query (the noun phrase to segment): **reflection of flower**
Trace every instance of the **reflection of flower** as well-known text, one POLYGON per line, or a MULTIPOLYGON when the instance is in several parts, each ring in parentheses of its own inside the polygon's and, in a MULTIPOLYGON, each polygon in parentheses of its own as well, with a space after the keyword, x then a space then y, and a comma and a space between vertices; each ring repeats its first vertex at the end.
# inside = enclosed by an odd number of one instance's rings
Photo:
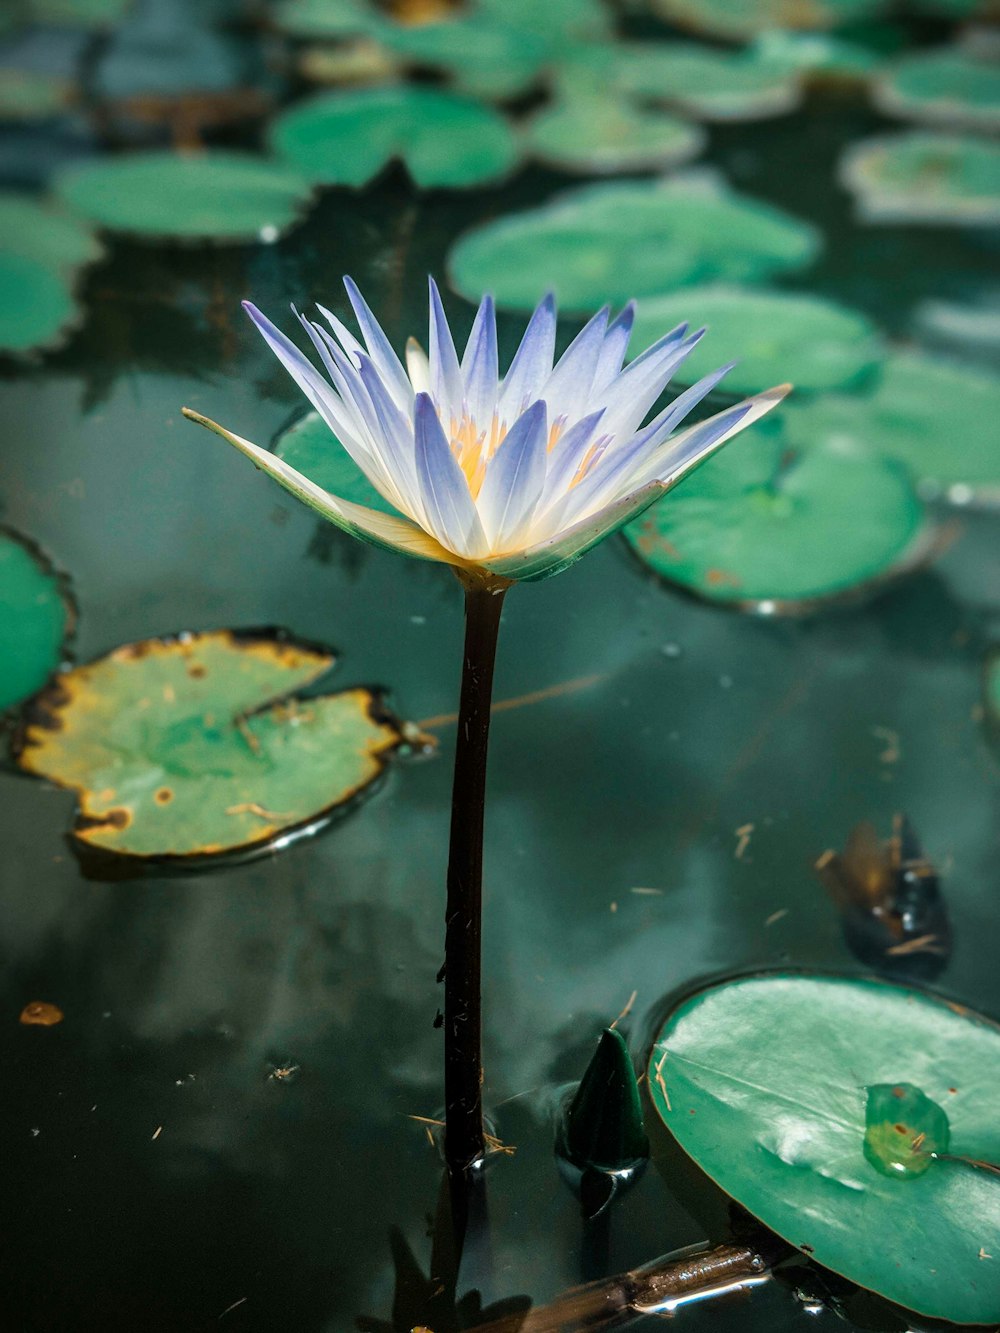
POLYGON ((360 469, 398 513, 383 513, 333 496, 265 450, 186 409, 186 415, 216 431, 324 517, 362 539, 410 554, 515 580, 535 580, 558 572, 663 494, 729 438, 764 414, 784 396, 787 386, 769 390, 676 434, 675 429, 730 368, 714 372, 686 390, 648 423, 643 422, 673 374, 701 337, 680 325, 622 369, 633 318, 632 305, 610 322, 607 307, 593 317, 553 367, 556 320, 555 300, 547 296, 533 314, 505 378, 499 378, 495 313, 489 296, 482 301, 462 359, 458 358, 435 283, 431 282, 429 355, 410 340, 405 370, 354 283, 346 279, 347 290, 364 339, 363 346, 333 314, 319 307, 331 330, 299 316, 330 380, 251 304, 246 308, 268 343, 360 469))

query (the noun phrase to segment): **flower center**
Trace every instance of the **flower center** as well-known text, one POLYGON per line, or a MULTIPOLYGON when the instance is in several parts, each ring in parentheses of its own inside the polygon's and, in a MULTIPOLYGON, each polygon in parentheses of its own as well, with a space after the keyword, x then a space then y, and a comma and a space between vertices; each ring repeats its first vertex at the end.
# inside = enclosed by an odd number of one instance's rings
POLYGON ((459 422, 453 416, 450 420, 448 433, 451 449, 465 476, 473 499, 477 499, 484 481, 487 464, 507 434, 507 426, 494 412, 489 430, 480 430, 475 420, 465 415, 459 422))

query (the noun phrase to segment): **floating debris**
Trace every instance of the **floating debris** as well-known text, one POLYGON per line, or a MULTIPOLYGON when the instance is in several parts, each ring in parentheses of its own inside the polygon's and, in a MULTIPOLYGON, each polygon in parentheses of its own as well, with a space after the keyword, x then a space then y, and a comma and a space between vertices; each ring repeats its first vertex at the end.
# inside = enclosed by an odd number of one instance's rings
POLYGON ((64 1013, 58 1006, 49 1002, 36 1000, 28 1003, 21 1012, 19 1020, 22 1025, 33 1026, 53 1026, 63 1021, 64 1013))

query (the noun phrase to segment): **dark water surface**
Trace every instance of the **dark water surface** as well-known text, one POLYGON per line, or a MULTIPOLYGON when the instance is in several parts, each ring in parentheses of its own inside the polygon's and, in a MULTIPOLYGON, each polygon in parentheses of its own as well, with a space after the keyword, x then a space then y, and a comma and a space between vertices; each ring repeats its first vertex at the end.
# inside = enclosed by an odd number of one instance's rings
MULTIPOLYGON (((393 1290, 388 1231, 398 1226, 425 1262, 441 1164, 416 1117, 440 1113, 441 1048, 436 1016, 453 731, 443 723, 435 759, 397 765, 374 798, 320 838, 227 871, 120 883, 85 878, 66 840, 74 799, 9 771, 0 773, 2 1130, 5 1154, 0 1323, 15 1330, 349 1330, 360 1313, 388 1318, 393 1290), (29 999, 57 1002, 67 1017, 56 1028, 21 1028, 16 1016, 29 999), (269 1076, 294 1063, 295 1079, 269 1076)), ((963 513, 959 538, 934 568, 866 607, 799 623, 761 623, 693 603, 654 583, 613 539, 557 580, 513 590, 505 612, 496 690, 501 700, 593 676, 590 685, 500 715, 495 726, 486 854, 486 1097, 501 1137, 518 1149, 491 1171, 496 1297, 524 1293, 543 1301, 581 1278, 578 1207, 554 1172, 546 1090, 581 1073, 597 1035, 636 990, 635 1025, 665 993, 706 972, 784 963, 858 970, 810 865, 865 817, 887 834, 894 811, 906 810, 943 875, 957 942, 940 988, 987 1013, 1000 1014, 996 937, 998 760, 978 717, 983 653, 1000 626, 998 521, 963 513), (737 828, 754 827, 739 859, 737 828)), ((277 624, 342 650, 333 684, 384 683, 403 717, 427 720, 456 708, 461 634, 460 590, 449 572, 365 548, 318 522, 223 444, 180 419, 186 403, 265 443, 298 407, 296 391, 237 310, 247 294, 272 315, 316 297, 343 311, 339 274, 353 273, 396 341, 425 326, 425 272, 440 272, 449 237, 469 222, 550 193, 557 179, 526 173, 505 193, 419 197, 396 175, 361 196, 329 191, 305 225, 274 247, 218 252, 116 245, 88 278, 86 329, 39 369, 8 370, 2 385, 2 520, 35 537, 73 577, 82 617, 74 651, 81 662, 126 641, 188 628, 277 624)), ((737 185, 820 223, 828 256, 795 284, 862 306, 896 336, 912 336, 918 299, 974 299, 989 270, 990 252, 959 232, 858 228, 830 177, 838 146, 877 124, 872 114, 834 100, 803 119, 714 132, 713 156, 737 185)), ((614 1216, 610 1268, 640 1263, 703 1235, 652 1170, 614 1216)), ((845 1328, 776 1288, 683 1314, 692 1331, 845 1328)))

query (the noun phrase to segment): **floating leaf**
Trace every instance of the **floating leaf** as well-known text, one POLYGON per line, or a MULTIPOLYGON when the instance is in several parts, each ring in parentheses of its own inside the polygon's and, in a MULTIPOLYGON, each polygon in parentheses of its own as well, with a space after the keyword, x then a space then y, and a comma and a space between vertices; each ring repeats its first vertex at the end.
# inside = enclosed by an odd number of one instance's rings
POLYGON ((985 704, 987 716, 991 725, 995 729, 1000 728, 1000 651, 993 651, 986 662, 984 684, 985 704))
POLYGON ((546 0, 546 4, 539 4, 537 0, 475 0, 474 8, 479 13, 520 31, 525 31, 544 36, 560 45, 565 45, 568 39, 585 40, 600 40, 611 31, 611 20, 609 8, 602 0, 546 0))
POLYGON ((633 181, 585 186, 564 194, 541 207, 490 222, 461 236, 449 255, 449 267, 456 289, 473 299, 490 290, 502 306, 531 310, 548 288, 554 288, 564 308, 585 311, 607 300, 616 302, 666 292, 678 286, 714 279, 746 281, 805 266, 817 255, 821 242, 815 228, 773 207, 738 195, 700 177, 681 177, 673 180, 633 181))
POLYGON ((888 114, 936 125, 974 130, 991 130, 1000 127, 1000 67, 994 62, 966 55, 959 49, 945 49, 914 52, 896 61, 875 84, 873 93, 876 104, 888 114))
POLYGON ((676 295, 648 298, 639 304, 632 345, 638 352, 684 320, 708 326, 710 334, 677 371, 678 382, 689 383, 731 359, 738 362, 723 381, 727 392, 753 394, 784 380, 792 381, 797 393, 849 387, 875 368, 885 353, 872 323, 862 314, 815 296, 716 286, 688 288, 676 295))
POLYGON ((274 8, 271 21, 289 36, 312 39, 324 39, 376 34, 385 26, 385 22, 366 0, 284 0, 274 8))
MULTIPOLYGON (((676 1142, 715 1183, 792 1244, 851 1281, 921 1314, 962 1323, 991 1323, 1000 1317, 1000 1287, 988 1268, 1000 1227, 1000 1190, 996 1176, 965 1163, 933 1160, 925 1171, 885 1174, 872 1164, 865 1152, 869 1090, 910 1084, 945 1112, 953 1154, 996 1160, 1000 1147, 996 1110, 1000 1028, 965 1009, 921 992, 872 981, 774 974, 739 979, 704 989, 675 1008, 655 1043, 649 1063, 649 1090, 656 1110, 676 1142)), ((941 1124, 917 1098, 902 1098, 899 1106, 913 1111, 940 1135, 941 1124)))
POLYGON ((910 131, 863 140, 850 147, 841 160, 839 171, 841 183, 855 195, 859 213, 865 221, 899 223, 949 223, 988 225, 1000 222, 1000 145, 968 136, 938 134, 921 131, 910 131))
POLYGON ((107 28, 123 21, 134 0, 23 0, 25 20, 39 24, 86 28, 107 28))
POLYGON ((622 91, 638 97, 675 106, 703 119, 714 121, 751 120, 780 114, 794 109, 801 100, 801 86, 795 71, 742 54, 737 55, 708 46, 677 42, 671 43, 626 43, 612 48, 615 85, 622 91))
POLYGON ((390 50, 413 64, 443 71, 454 87, 471 95, 490 98, 505 98, 524 93, 536 82, 550 54, 550 43, 530 28, 519 28, 492 18, 474 14, 461 20, 390 28, 383 34, 383 41, 390 50))
POLYGON ((504 119, 494 110, 455 94, 420 86, 390 86, 321 94, 293 105, 271 123, 269 134, 273 149, 315 183, 361 186, 374 178, 392 160, 402 160, 416 184, 425 188, 470 186, 502 177, 513 165, 517 156, 516 142, 504 119))
POLYGON ((760 33, 746 53, 755 65, 795 72, 802 76, 830 76, 835 79, 863 79, 882 63, 884 54, 870 46, 824 33, 773 30, 760 33))
POLYGON ((279 457, 325 490, 346 500, 390 514, 399 513, 377 490, 353 460, 318 413, 310 412, 281 433, 274 443, 274 451, 279 457))
POLYGON ((671 23, 711 35, 735 39, 748 39, 762 32, 777 29, 830 29, 872 17, 886 8, 886 0, 754 0, 753 4, 734 3, 730 0, 650 0, 653 11, 671 23))
POLYGON ((0 713, 21 702, 42 688, 63 659, 66 641, 76 617, 66 581, 35 548, 9 529, 0 528, 0 713))
POLYGON ((99 257, 103 251, 93 235, 82 223, 59 215, 23 195, 0 193, 0 351, 16 353, 58 345, 65 334, 83 318, 74 296, 77 275, 83 266, 99 257))
POLYGON ((909 567, 928 550, 928 531, 921 508, 904 470, 891 461, 835 444, 810 449, 788 459, 781 430, 757 427, 736 445, 712 458, 678 488, 625 528, 625 536, 641 560, 661 576, 710 600, 773 613, 810 610, 817 601, 855 591, 909 567))
POLYGON ((38 70, 9 67, 0 69, 0 120, 27 122, 43 120, 62 113, 72 100, 74 90, 72 84, 60 77, 38 70))
POLYGON ((361 688, 302 700, 288 696, 324 676, 334 661, 332 653, 273 635, 216 631, 135 642, 63 675, 38 700, 18 760, 22 768, 76 791, 80 800, 75 839, 94 848, 139 857, 202 857, 258 849, 277 839, 311 831, 373 783, 402 739, 397 723, 382 713, 379 696, 361 688))
POLYGON ((27 196, 13 193, 1 193, 0 198, 0 252, 36 262, 59 274, 70 276, 84 265, 101 258, 102 247, 88 227, 77 219, 52 211, 27 196))
POLYGON ((241 242, 260 238, 274 239, 295 221, 311 195, 310 185, 290 168, 250 154, 214 150, 191 155, 162 151, 142 152, 72 166, 57 175, 55 190, 70 209, 97 225, 145 239, 176 238, 241 242))
POLYGON ((313 45, 302 50, 298 58, 298 68, 303 78, 315 83, 337 86, 349 86, 383 82, 397 76, 399 60, 377 41, 362 37, 354 40, 332 45, 313 45))
POLYGON ((532 156, 555 168, 584 172, 613 173, 678 165, 698 155, 705 145, 704 133, 697 127, 663 112, 632 107, 628 102, 607 96, 570 95, 544 109, 530 120, 525 131, 525 142, 532 156))
POLYGON ((827 395, 808 401, 789 401, 785 414, 790 443, 807 448, 828 441, 841 441, 875 455, 888 456, 905 464, 921 487, 931 494, 942 491, 955 502, 1000 502, 1000 443, 995 425, 1000 418, 1000 378, 917 353, 895 353, 886 361, 883 373, 871 395, 827 395))

